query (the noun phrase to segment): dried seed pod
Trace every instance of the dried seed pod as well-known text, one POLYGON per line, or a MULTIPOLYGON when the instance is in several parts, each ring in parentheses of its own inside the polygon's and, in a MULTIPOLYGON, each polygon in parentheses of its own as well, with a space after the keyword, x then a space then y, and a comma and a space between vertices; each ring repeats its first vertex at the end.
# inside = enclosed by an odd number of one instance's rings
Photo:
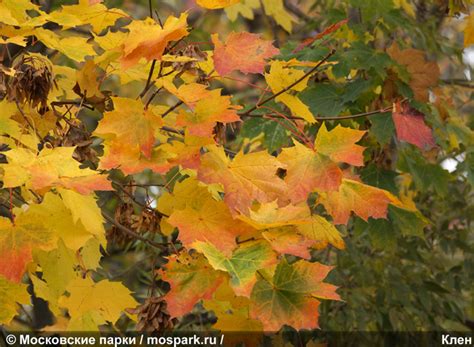
POLYGON ((132 314, 137 314, 138 322, 136 328, 137 331, 143 331, 151 333, 157 332, 161 332, 173 329, 178 320, 172 318, 167 310, 167 303, 162 297, 152 297, 147 299, 144 303, 133 310, 129 310, 132 314))
POLYGON ((36 56, 22 56, 15 61, 13 66, 14 74, 9 76, 4 76, 6 84, 6 93, 9 100, 17 102, 21 104, 30 104, 32 108, 40 105, 41 108, 46 108, 48 96, 53 87, 57 87, 52 71, 52 67, 48 59, 36 56))

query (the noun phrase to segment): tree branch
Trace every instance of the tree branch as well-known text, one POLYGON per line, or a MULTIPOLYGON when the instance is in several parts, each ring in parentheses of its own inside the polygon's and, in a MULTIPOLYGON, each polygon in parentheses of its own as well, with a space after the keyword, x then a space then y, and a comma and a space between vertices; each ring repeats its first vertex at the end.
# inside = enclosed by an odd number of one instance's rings
POLYGON ((146 238, 132 230, 126 227, 119 223, 113 218, 103 211, 102 210, 102 214, 105 219, 116 227, 121 231, 130 236, 136 239, 146 243, 153 247, 154 247, 163 251, 168 249, 167 248, 167 247, 162 244, 157 243, 151 240, 146 238))
POLYGON ((270 101, 276 98, 282 94, 288 91, 292 88, 300 83, 315 72, 318 68, 332 56, 336 51, 334 49, 329 53, 311 69, 300 78, 291 84, 280 91, 276 93, 262 101, 258 103, 253 107, 240 115, 241 116, 245 116, 249 114, 257 109, 261 106, 270 101))
MULTIPOLYGON (((367 112, 356 114, 344 116, 326 117, 323 116, 315 117, 314 116, 315 120, 322 121, 332 121, 336 120, 355 119, 375 115, 387 113, 391 112, 392 108, 391 106, 385 108, 367 112)), ((249 114, 245 115, 246 117, 261 118, 283 118, 297 120, 304 120, 304 118, 295 116, 286 116, 284 117, 274 113, 269 114, 249 114)))

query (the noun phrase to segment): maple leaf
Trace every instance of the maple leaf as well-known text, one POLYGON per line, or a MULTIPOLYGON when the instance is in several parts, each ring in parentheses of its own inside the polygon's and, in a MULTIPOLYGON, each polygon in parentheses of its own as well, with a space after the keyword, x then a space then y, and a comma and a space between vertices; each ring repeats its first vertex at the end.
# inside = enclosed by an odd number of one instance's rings
POLYGON ((467 47, 473 44, 474 44, 474 13, 471 13, 470 15, 466 17, 465 21, 464 36, 464 47, 467 47))
POLYGON ((223 254, 209 242, 198 242, 195 247, 199 252, 203 253, 214 269, 228 272, 232 278, 230 282, 236 294, 239 295, 249 297, 256 279, 256 271, 275 264, 277 260, 275 254, 269 244, 263 240, 258 241, 247 242, 241 245, 233 252, 231 256, 227 256, 223 254))
POLYGON ((266 60, 279 53, 278 49, 274 47, 270 41, 261 40, 261 35, 244 32, 239 33, 231 32, 224 43, 220 42, 217 34, 213 34, 211 37, 215 47, 213 56, 214 64, 216 71, 222 76, 226 75, 233 71, 238 70, 244 73, 263 73, 266 64, 266 60))
POLYGON ((167 302, 167 309, 172 317, 179 317, 191 311, 194 305, 201 299, 210 299, 213 293, 225 278, 224 273, 213 269, 209 264, 204 256, 200 254, 190 254, 182 252, 179 256, 171 256, 166 267, 166 271, 160 270, 163 280, 170 283, 170 290, 164 297, 167 302))
POLYGON ((326 247, 329 243, 339 249, 344 249, 345 245, 343 240, 338 230, 328 221, 324 218, 316 215, 312 215, 309 219, 308 223, 301 224, 296 226, 297 231, 302 235, 312 242, 311 246, 318 249, 322 249, 326 247))
POLYGON ((432 134, 432 130, 425 124, 424 118, 424 114, 411 107, 406 103, 401 104, 398 101, 394 106, 394 112, 391 114, 394 122, 397 136, 398 139, 415 145, 421 149, 426 150, 432 148, 436 145, 432 134))
POLYGON ((354 143, 358 142, 363 136, 367 132, 344 127, 339 125, 330 131, 328 131, 324 122, 318 132, 315 142, 315 147, 318 152, 327 156, 332 160, 336 162, 341 162, 357 166, 363 166, 363 152, 365 148, 354 143))
POLYGON ((242 0, 196 0, 197 4, 202 7, 209 9, 219 9, 224 8, 238 3, 242 0))
POLYGON ((272 16, 279 25, 283 27, 289 34, 292 30, 293 23, 294 21, 288 11, 286 9, 283 0, 262 0, 263 7, 267 16, 272 16))
MULTIPOLYGON (((30 297, 27 291, 27 285, 19 283, 11 282, 1 275, 0 276, 0 324, 10 324, 17 312, 18 304, 24 304, 26 305, 30 303, 30 297)), ((3 258, 3 252, 2 255, 3 258)))
POLYGON ((191 135, 187 129, 184 136, 184 142, 177 141, 173 141, 167 144, 160 146, 161 149, 167 153, 173 154, 175 156, 167 161, 172 165, 181 165, 185 169, 198 169, 200 165, 201 159, 201 148, 205 146, 210 145, 215 143, 213 139, 208 137, 200 137, 191 135))
MULTIPOLYGON (((289 68, 287 62, 275 60, 271 62, 270 73, 265 74, 265 78, 273 93, 278 93, 285 89, 297 81, 305 75, 305 72, 299 69, 289 68)), ((311 123, 315 123, 315 119, 308 106, 301 101, 297 96, 292 94, 292 92, 299 92, 304 90, 307 86, 309 76, 285 92, 276 97, 275 100, 283 103, 291 110, 293 114, 311 123)))
POLYGON ((159 211, 167 215, 171 215, 176 210, 184 210, 189 202, 198 202, 203 196, 207 197, 209 191, 204 183, 197 181, 195 177, 190 177, 174 185, 173 193, 165 191, 158 201, 157 208, 159 211))
POLYGON ((250 229, 247 225, 237 220, 234 220, 228 208, 224 202, 214 200, 210 193, 204 190, 202 195, 194 199, 187 199, 186 206, 183 210, 174 210, 166 222, 180 229, 179 238, 187 248, 195 247, 196 243, 200 241, 208 241, 227 254, 231 253, 236 246, 236 236, 247 233, 250 229))
POLYGON ((207 89, 207 86, 203 84, 197 83, 181 84, 178 88, 172 83, 164 79, 163 83, 163 87, 172 94, 182 101, 192 109, 195 107, 198 101, 203 99, 210 98, 212 94, 211 90, 207 89))
MULTIPOLYGON (((12 210, 15 216, 15 224, 5 218, 0 218, 0 251, 2 255, 0 259, 0 274, 13 281, 20 281, 28 263, 32 260, 32 249, 48 251, 54 249, 60 237, 68 247, 78 251, 89 239, 95 238, 105 245, 103 225, 98 226, 93 214, 87 217, 92 219, 84 223, 91 229, 86 229, 79 219, 74 219, 72 213, 58 196, 52 193, 47 193, 40 204, 30 204, 27 210, 16 208, 12 210)), ((78 205, 73 208, 90 210, 94 208, 78 205)), ((91 203, 90 199, 85 202, 91 203)))
POLYGON ((44 282, 40 283, 41 280, 36 279, 35 294, 42 297, 50 303, 56 305, 59 298, 65 291, 68 284, 74 279, 78 277, 78 275, 75 271, 74 267, 78 265, 77 262, 75 252, 67 247, 61 239, 57 242, 57 248, 49 251, 46 251, 37 249, 33 252, 35 261, 41 267, 42 275, 41 277, 44 282), (39 288, 43 286, 47 288, 39 288))
POLYGON ((155 59, 160 60, 167 45, 172 41, 179 40, 188 35, 187 24, 187 14, 183 13, 179 18, 172 16, 168 17, 163 26, 158 25, 153 19, 149 18, 142 21, 134 21, 128 26, 129 34, 122 43, 123 47, 123 55, 121 59, 121 63, 124 68, 128 68, 137 63, 142 57, 149 61, 155 59))
POLYGON ((31 35, 34 35, 48 47, 56 50, 60 52, 66 56, 78 62, 84 61, 86 56, 92 56, 96 55, 92 45, 89 43, 87 38, 77 36, 75 37, 68 37, 62 38, 52 31, 41 28, 36 28, 31 31, 31 35))
POLYGON ((321 193, 318 201, 323 204, 328 212, 333 218, 335 224, 346 224, 352 211, 361 218, 367 221, 369 217, 376 218, 386 218, 388 205, 390 203, 396 203, 396 198, 386 191, 349 179, 343 179, 339 190, 333 192, 321 193))
POLYGON ((251 297, 251 317, 262 321, 265 331, 277 331, 284 325, 289 325, 296 329, 313 329, 318 327, 318 307, 320 302, 316 298, 339 300, 339 295, 335 292, 336 287, 322 281, 333 268, 319 263, 310 263, 302 260, 290 265, 284 257, 275 269, 273 276, 263 271, 253 289, 251 297))
POLYGON ((260 204, 257 210, 253 209, 249 210, 249 215, 239 215, 236 217, 245 222, 254 228, 260 230, 279 227, 289 225, 293 225, 303 223, 305 223, 310 213, 310 211, 307 204, 303 204, 295 206, 290 204, 280 208, 276 200, 269 203, 260 204))
POLYGON ((298 232, 294 226, 289 227, 285 227, 275 228, 262 232, 262 236, 270 243, 272 248, 277 252, 281 254, 287 254, 297 256, 309 260, 311 256, 309 249, 314 243, 314 241, 305 237, 305 236, 298 232))
POLYGON ((180 126, 185 126, 191 135, 203 137, 212 137, 212 132, 217 122, 226 123, 241 121, 236 111, 242 107, 233 105, 230 102, 231 97, 221 95, 221 89, 216 89, 208 92, 210 94, 206 97, 197 101, 191 112, 181 111, 178 115, 176 124, 180 126))
POLYGON ((29 213, 23 212, 19 209, 13 209, 16 216, 14 225, 8 218, 0 217, 0 252, 2 255, 0 258, 0 275, 13 282, 20 282, 21 278, 25 271, 27 265, 32 259, 32 248, 49 250, 55 247, 58 236, 40 219, 34 218, 29 213))
POLYGON ((103 98, 103 94, 100 92, 98 83, 97 79, 99 78, 97 71, 96 66, 92 60, 88 60, 81 69, 76 71, 76 78, 79 88, 83 95, 87 98, 103 98))
POLYGON ((285 164, 287 168, 287 174, 285 177, 285 181, 290 189, 288 189, 288 195, 293 203, 297 203, 304 201, 308 198, 308 194, 316 189, 324 191, 336 190, 340 185, 342 178, 342 171, 338 166, 327 157, 295 141, 295 147, 284 148, 278 157, 278 160, 285 164))
POLYGON ((274 201, 284 196, 287 188, 284 182, 276 174, 278 169, 284 168, 284 164, 280 163, 276 158, 263 151, 246 154, 238 153, 232 161, 227 158, 222 148, 215 146, 207 146, 209 152, 203 155, 201 159, 201 165, 198 171, 198 179, 205 183, 220 183, 224 186, 225 194, 224 200, 234 213, 238 211, 245 213, 255 200, 262 203, 274 201))
POLYGON ((157 173, 166 173, 173 165, 167 160, 175 158, 174 153, 167 151, 167 146, 153 148, 149 159, 142 154, 138 145, 131 145, 127 143, 115 140, 110 143, 104 143, 104 154, 100 160, 99 169, 104 170, 119 169, 124 173, 128 175, 139 173, 147 169, 157 173))
POLYGON ((61 189, 58 190, 64 204, 70 211, 74 222, 76 225, 80 221, 87 231, 94 235, 101 236, 105 231, 103 224, 104 220, 99 207, 98 207, 95 194, 88 195, 83 195, 71 190, 61 189))
POLYGON ((90 320, 94 325, 95 331, 98 325, 104 324, 107 322, 115 323, 120 317, 121 313, 126 309, 135 307, 137 303, 131 295, 131 292, 122 283, 105 280, 95 283, 89 278, 76 278, 69 283, 66 288, 70 296, 62 296, 59 300, 59 305, 67 309, 71 318, 69 323, 68 330, 79 330, 88 326, 87 320, 90 320))
POLYGON ((87 168, 83 169, 79 168, 80 163, 73 159, 73 153, 76 147, 57 147, 52 149, 44 148, 38 155, 34 152, 23 148, 16 148, 4 153, 8 160, 8 164, 0 164, 4 172, 4 187, 17 187, 24 184, 32 189, 41 191, 53 187, 62 187, 74 190, 82 194, 88 195, 95 190, 111 190, 111 184, 107 177, 87 168))
POLYGON ((253 10, 260 8, 260 0, 241 0, 240 2, 226 8, 225 9, 226 14, 230 21, 236 21, 239 14, 248 19, 253 20, 254 16, 253 10))
MULTIPOLYGON (((227 281, 224 281, 215 292, 211 300, 204 300, 203 303, 206 310, 213 311, 217 318, 217 323, 212 327, 224 331, 256 331, 254 332, 262 331, 262 324, 257 320, 250 318, 249 309, 250 301, 248 298, 241 296, 237 296, 232 288, 227 281)), ((253 336, 243 342, 239 336, 239 340, 235 343, 250 342, 256 342, 253 336)), ((232 339, 226 341, 232 345, 232 339)), ((253 343, 248 345, 254 345, 253 343)))
POLYGON ((55 22, 66 28, 87 24, 91 25, 94 32, 99 33, 106 28, 113 25, 119 19, 128 17, 126 13, 121 10, 116 8, 112 9, 109 9, 97 0, 79 0, 79 3, 75 5, 62 6, 61 10, 52 12, 48 18, 48 20, 55 22))
POLYGON ((155 140, 154 134, 157 129, 162 126, 162 118, 156 115, 149 109, 144 110, 144 106, 141 101, 127 98, 112 97, 114 105, 114 110, 109 112, 105 112, 104 117, 100 122, 94 133, 109 140, 125 143, 132 147, 138 144, 141 153, 147 158, 151 159, 152 150, 155 140))
POLYGON ((437 85, 440 73, 439 67, 436 62, 429 62, 425 60, 425 52, 421 51, 422 50, 410 49, 400 50, 397 44, 393 44, 386 52, 399 64, 405 66, 410 75, 410 79, 409 84, 414 93, 415 99, 422 102, 428 102, 428 89, 437 85))

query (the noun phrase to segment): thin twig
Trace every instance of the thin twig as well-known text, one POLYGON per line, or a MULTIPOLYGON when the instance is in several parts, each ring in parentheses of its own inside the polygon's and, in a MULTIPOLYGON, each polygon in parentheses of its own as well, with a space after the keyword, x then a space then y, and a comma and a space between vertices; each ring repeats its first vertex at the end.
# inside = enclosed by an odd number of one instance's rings
POLYGON ((145 108, 146 110, 154 98, 163 88, 164 87, 161 87, 159 88, 155 91, 153 93, 150 97, 145 106, 145 108))
POLYGON ((161 130, 172 133, 180 135, 184 136, 183 135, 185 134, 184 131, 180 130, 177 130, 173 128, 167 126, 163 126, 162 125, 161 130))
POLYGON ((153 59, 149 72, 146 84, 144 88, 140 94, 139 97, 143 97, 145 95, 149 88, 151 80, 155 67, 156 63, 156 59, 153 59))
POLYGON ((163 245, 146 238, 132 230, 126 227, 119 223, 113 218, 103 211, 102 210, 102 214, 105 219, 119 229, 119 230, 136 239, 146 243, 158 249, 162 250, 166 250, 168 248, 167 247, 163 245))
POLYGON ((64 101, 55 101, 51 103, 52 106, 56 106, 73 105, 87 108, 91 110, 94 110, 94 107, 86 104, 84 102, 71 100, 68 100, 64 101))
MULTIPOLYGON (((390 113, 392 109, 391 105, 390 107, 385 108, 367 112, 351 115, 344 116, 324 117, 325 116, 314 117, 315 120, 320 121, 329 121, 340 120, 355 119, 373 115, 377 115, 386 113, 390 113)), ((251 114, 245 115, 245 117, 262 118, 286 118, 274 113, 269 114, 251 114)), ((304 120, 304 118, 295 116, 286 116, 287 119, 304 120)))
POLYGON ((262 101, 258 103, 253 107, 240 115, 241 116, 246 116, 246 115, 251 113, 257 109, 264 104, 276 98, 282 94, 288 91, 303 81, 309 76, 311 75, 324 63, 333 55, 334 55, 336 51, 334 49, 329 53, 311 69, 300 78, 295 81, 288 86, 278 92, 274 94, 262 101))
POLYGON ((184 102, 180 100, 181 101, 177 102, 174 106, 172 106, 166 111, 162 114, 162 118, 163 118, 167 115, 172 112, 177 108, 183 104, 184 102))

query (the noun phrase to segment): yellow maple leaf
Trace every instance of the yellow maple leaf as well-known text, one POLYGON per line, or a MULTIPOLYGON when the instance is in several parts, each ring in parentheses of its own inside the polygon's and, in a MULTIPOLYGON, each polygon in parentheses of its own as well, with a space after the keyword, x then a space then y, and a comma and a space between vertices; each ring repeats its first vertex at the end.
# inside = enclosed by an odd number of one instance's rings
POLYGON ((253 10, 260 8, 260 0, 241 0, 240 2, 225 8, 225 11, 228 17, 231 21, 235 21, 239 14, 246 18, 251 20, 254 19, 254 15, 253 10))
POLYGON ((467 47, 473 44, 474 44, 474 13, 471 13, 465 20, 464 39, 464 47, 467 47))
POLYGON ((283 0, 262 0, 263 6, 266 14, 273 17, 277 23, 281 26, 288 32, 292 32, 292 24, 294 20, 286 9, 284 5, 283 0))
POLYGON ((197 0, 197 4, 202 7, 209 9, 218 9, 227 7, 236 4, 240 2, 240 0, 197 0))
POLYGON ((107 190, 111 189, 111 185, 104 174, 102 175, 88 168, 84 169, 79 168, 80 163, 73 159, 73 153, 76 147, 58 147, 53 149, 47 148, 43 149, 38 155, 33 151, 21 148, 15 148, 5 153, 8 160, 8 164, 2 164, 1 167, 4 171, 4 187, 11 188, 20 186, 24 184, 28 187, 35 190, 43 191, 52 187, 62 187, 75 190, 80 193, 86 195, 95 190, 107 190))
POLYGON ((249 210, 249 216, 245 215, 239 215, 238 218, 253 226, 255 228, 261 230, 289 225, 294 225, 307 222, 307 220, 310 215, 310 211, 307 204, 293 205, 288 205, 283 207, 279 207, 277 201, 272 201, 272 202, 260 204, 258 210, 249 210))
MULTIPOLYGON (((273 93, 278 93, 280 92, 304 76, 305 72, 298 69, 288 68, 286 62, 275 60, 277 61, 272 61, 270 71, 269 73, 265 74, 265 78, 273 93)), ((316 122, 308 106, 301 101, 298 97, 292 94, 292 92, 300 92, 306 88, 309 77, 308 77, 284 93, 278 96, 275 100, 283 103, 288 106, 294 115, 302 118, 311 123, 316 122)))
POLYGON ((82 93, 86 98, 90 98, 94 97, 98 98, 102 98, 103 94, 99 90, 98 74, 97 71, 96 66, 92 60, 88 60, 81 69, 76 71, 76 79, 82 93))
POLYGON ((299 233, 304 236, 310 240, 314 241, 313 247, 318 249, 322 249, 326 247, 329 243, 339 249, 344 249, 345 245, 343 240, 339 232, 334 225, 321 216, 313 215, 310 219, 309 223, 299 225, 296 227, 299 233))
POLYGON ((79 0, 79 4, 62 6, 61 10, 52 12, 49 19, 52 21, 64 26, 71 27, 87 24, 91 25, 94 32, 99 33, 106 28, 113 25, 119 18, 126 18, 129 16, 124 12, 118 8, 108 9, 105 5, 98 3, 90 4, 88 0, 79 0))
POLYGON ((96 55, 92 45, 89 43, 87 38, 77 36, 76 38, 71 36, 63 38, 59 36, 52 31, 41 28, 36 28, 31 31, 31 35, 34 35, 48 47, 56 50, 60 52, 66 56, 78 62, 84 61, 86 56, 92 56, 96 55))
POLYGON ((11 282, 1 275, 0 276, 0 324, 10 324, 17 312, 18 304, 25 304, 25 305, 30 303, 30 299, 29 295, 27 291, 27 285, 25 284, 11 282))
POLYGON ((89 278, 76 278, 67 285, 66 289, 70 296, 63 296, 58 300, 61 307, 67 308, 71 319, 68 326, 68 330, 80 330, 79 328, 92 327, 96 331, 98 326, 107 322, 115 323, 120 317, 121 313, 128 308, 133 308, 138 304, 131 295, 130 290, 120 283, 105 280, 95 283, 89 278))

